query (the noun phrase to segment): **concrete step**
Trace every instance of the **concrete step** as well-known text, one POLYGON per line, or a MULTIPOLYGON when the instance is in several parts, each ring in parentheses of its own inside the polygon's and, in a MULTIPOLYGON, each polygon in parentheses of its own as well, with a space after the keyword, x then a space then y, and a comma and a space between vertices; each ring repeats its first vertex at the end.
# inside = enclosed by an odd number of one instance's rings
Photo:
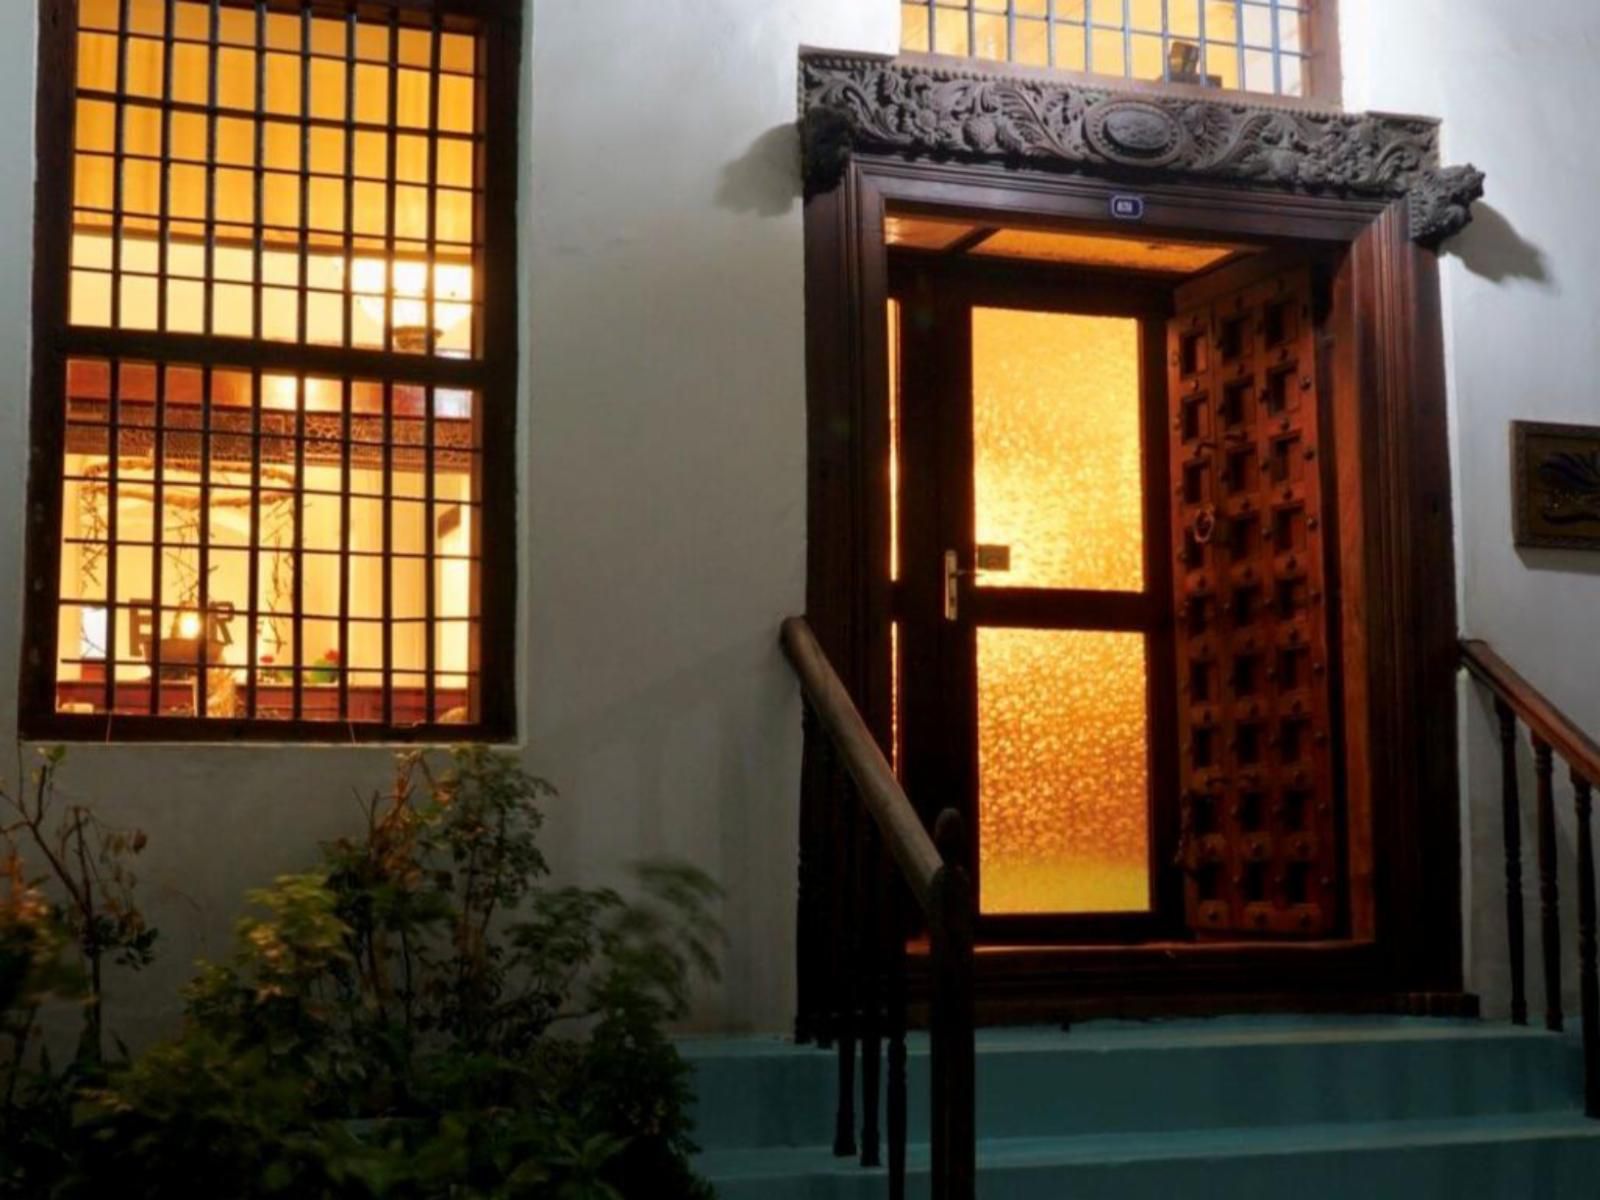
MULTIPOLYGON (((981 1140, 978 1196, 999 1200, 1321 1200, 1590 1200, 1600 1192, 1600 1124, 1571 1111, 1421 1120, 1317 1123, 1246 1129, 1219 1129, 981 1140)), ((880 1200, 886 1193, 885 1173, 832 1157, 825 1146, 714 1151, 701 1156, 698 1169, 714 1184, 719 1200, 880 1200)), ((929 1195, 926 1146, 914 1144, 908 1158, 908 1196, 929 1195)))
MULTIPOLYGON (((1065 1138, 1107 1135, 1437 1120, 1575 1111, 1581 1107, 1581 1065, 1575 1039, 1491 1022, 1390 1017, 1255 1017, 1165 1022, 1093 1022, 1071 1029, 989 1029, 979 1034, 978 1115, 980 1136, 996 1139, 1065 1138)), ((832 1141, 836 1068, 834 1054, 772 1038, 690 1039, 681 1044, 698 1080, 697 1139, 707 1151, 824 1146, 832 1141)), ((927 1040, 915 1036, 908 1046, 911 1141, 927 1138, 927 1040)))

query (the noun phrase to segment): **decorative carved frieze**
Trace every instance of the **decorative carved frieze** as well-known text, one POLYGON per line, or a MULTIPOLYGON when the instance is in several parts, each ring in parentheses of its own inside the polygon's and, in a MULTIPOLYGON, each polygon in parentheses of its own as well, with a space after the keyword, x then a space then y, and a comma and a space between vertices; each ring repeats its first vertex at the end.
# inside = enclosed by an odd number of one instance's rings
POLYGON ((958 69, 912 60, 833 52, 804 52, 801 59, 801 90, 807 191, 831 189, 856 150, 1029 166, 1159 172, 1165 175, 1279 186, 1300 191, 1408 200, 1413 238, 1432 246, 1469 223, 1471 203, 1483 194, 1483 174, 1470 166, 1440 167, 1437 121, 1425 118, 1336 112, 1251 102, 1235 94, 1215 99, 1089 87, 1062 79, 958 69))

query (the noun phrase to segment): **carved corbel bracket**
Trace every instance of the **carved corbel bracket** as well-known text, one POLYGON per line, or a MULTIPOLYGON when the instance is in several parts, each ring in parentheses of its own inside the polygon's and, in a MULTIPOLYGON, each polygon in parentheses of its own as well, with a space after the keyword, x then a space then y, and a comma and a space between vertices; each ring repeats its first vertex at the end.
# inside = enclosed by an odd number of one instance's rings
POLYGON ((1062 79, 959 69, 917 60, 825 51, 804 51, 800 63, 803 165, 808 195, 834 187, 856 151, 1021 166, 1094 171, 1147 171, 1170 177, 1269 185, 1297 191, 1407 200, 1413 239, 1430 247, 1460 231, 1471 220, 1471 204, 1483 194, 1484 174, 1471 166, 1441 167, 1436 119, 1341 112, 1250 102, 1236 94, 1223 98, 1089 87, 1062 79))

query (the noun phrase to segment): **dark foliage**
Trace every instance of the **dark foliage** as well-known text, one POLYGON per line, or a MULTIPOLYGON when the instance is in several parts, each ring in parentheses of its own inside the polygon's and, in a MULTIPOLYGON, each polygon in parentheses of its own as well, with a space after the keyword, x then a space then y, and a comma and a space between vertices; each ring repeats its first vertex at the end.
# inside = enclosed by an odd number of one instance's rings
POLYGON ((637 899, 610 890, 552 886, 538 840, 541 802, 551 791, 501 754, 466 747, 437 769, 423 754, 403 755, 391 790, 367 803, 365 834, 325 847, 319 868, 250 895, 256 913, 241 921, 232 959, 204 967, 188 989, 182 1033, 126 1064, 85 1073, 31 1072, 56 1092, 8 1110, 8 1135, 29 1113, 41 1145, 58 1149, 47 1188, 39 1177, 40 1154, 14 1181, 14 1195, 153 1197, 187 1194, 198 1184, 215 1197, 384 1197, 406 1200, 533 1197, 566 1200, 710 1197, 689 1168, 688 1071, 662 1030, 685 1012, 693 975, 715 973, 715 885, 692 868, 660 863, 639 866, 637 899))

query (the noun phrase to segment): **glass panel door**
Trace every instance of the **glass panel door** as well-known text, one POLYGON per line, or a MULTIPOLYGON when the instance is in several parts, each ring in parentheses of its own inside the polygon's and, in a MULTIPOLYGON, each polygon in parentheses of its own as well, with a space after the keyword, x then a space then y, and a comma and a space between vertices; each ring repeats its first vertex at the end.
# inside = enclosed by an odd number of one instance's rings
MULTIPOLYGON (((1135 912, 1150 908, 1147 648, 1144 632, 986 626, 975 609, 978 773, 977 817, 980 912, 995 914, 1135 912)), ((1072 592, 1140 595, 1145 582, 1145 560, 1139 322, 1131 318, 978 306, 971 310, 971 390, 976 586, 1028 594, 1041 619, 1073 625, 1072 592)))
POLYGON ((1171 776, 1170 569, 1166 554, 1168 505, 1159 493, 1166 468, 1162 295, 1118 295, 1099 310, 1079 292, 1070 309, 1041 287, 1016 287, 1005 272, 944 272, 931 268, 899 289, 892 446, 897 727, 903 780, 928 819, 952 803, 969 817, 980 918, 993 938, 1038 925, 1097 925, 1132 937, 1176 916, 1182 898, 1154 868, 1174 852, 1176 820, 1154 812, 1171 776))

